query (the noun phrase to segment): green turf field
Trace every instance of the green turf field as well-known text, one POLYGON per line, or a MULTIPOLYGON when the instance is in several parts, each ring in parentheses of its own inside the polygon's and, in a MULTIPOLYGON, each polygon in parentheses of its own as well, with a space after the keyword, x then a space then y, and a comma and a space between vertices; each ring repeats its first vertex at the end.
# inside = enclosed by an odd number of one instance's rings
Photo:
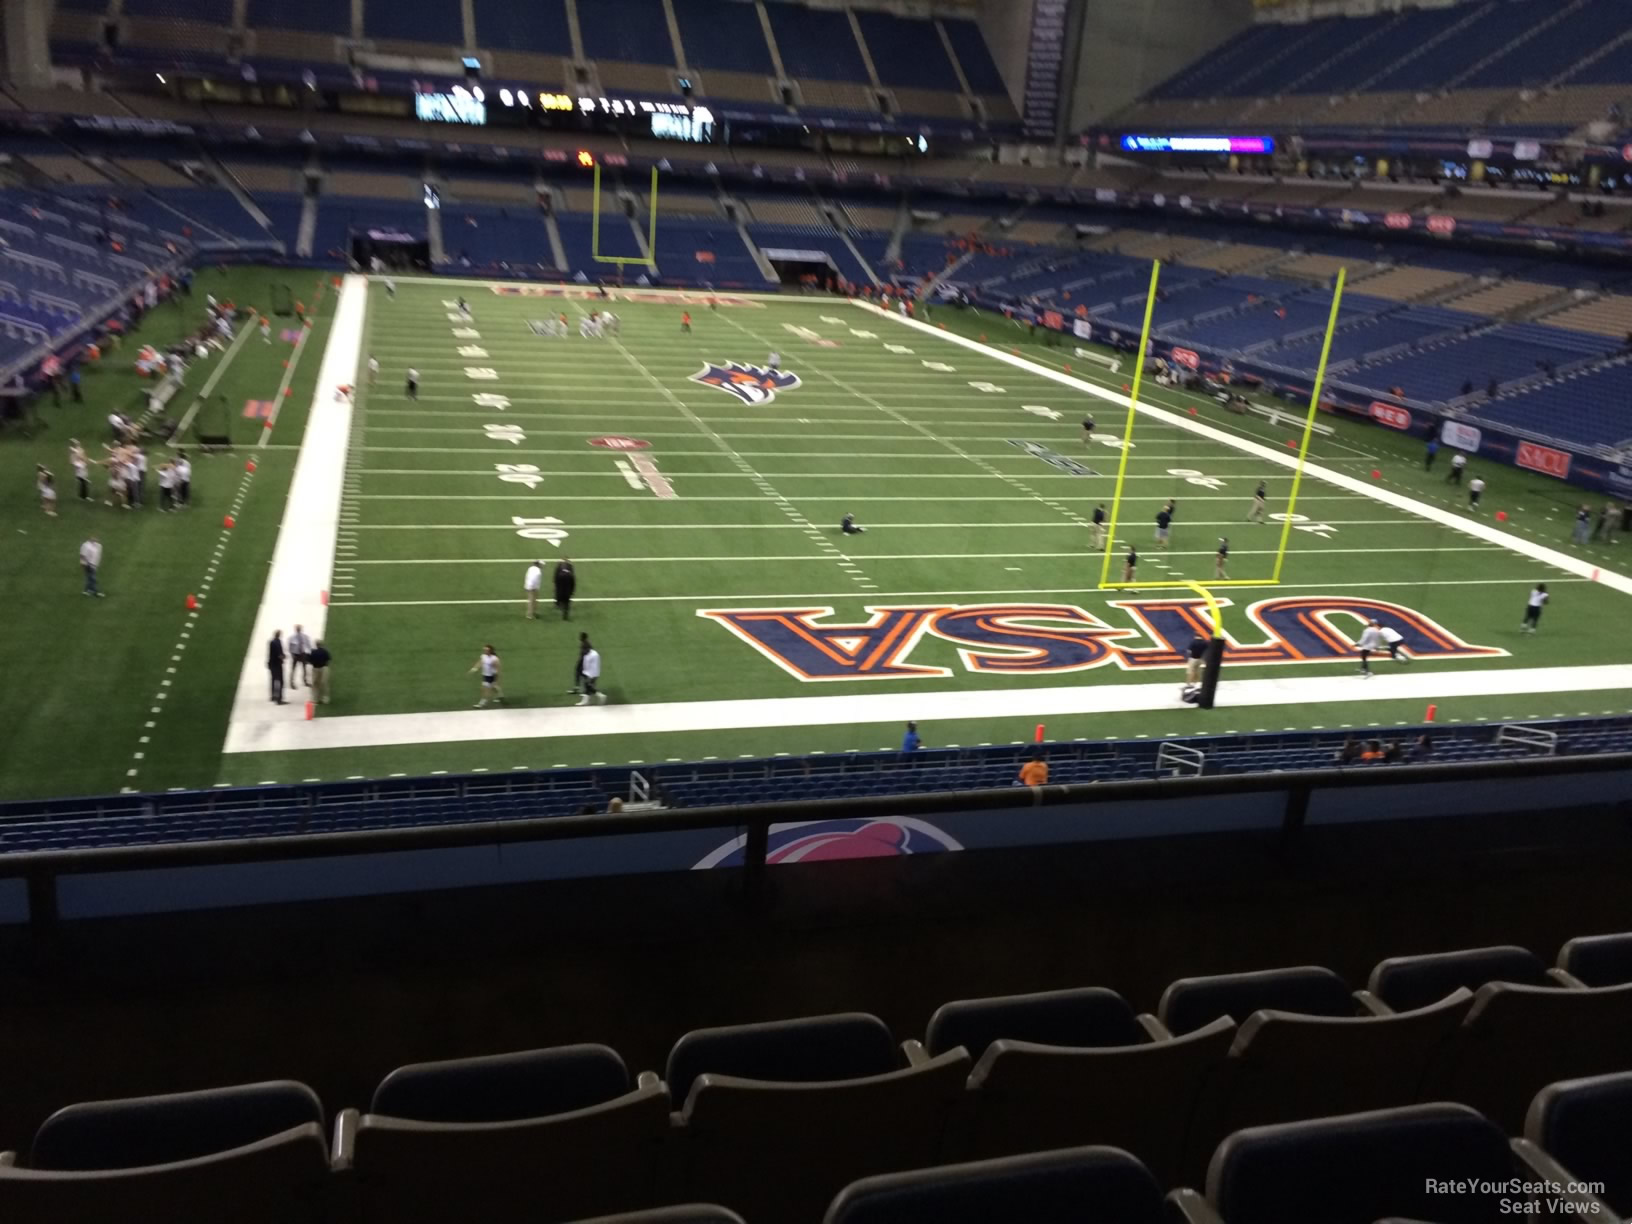
MULTIPOLYGON (((467 669, 486 641, 505 659, 507 706, 567 708, 578 631, 589 632, 605 658, 604 686, 615 706, 924 693, 990 693, 990 705, 935 701, 912 713, 930 745, 1014 742, 1032 736, 1027 690, 1156 685, 1176 699, 1181 668, 1116 664, 1107 645, 1155 650, 1129 603, 1192 598, 1183 590, 1103 591, 1085 520, 1113 488, 1123 413, 1109 403, 839 301, 763 300, 692 309, 693 332, 682 334, 678 303, 615 300, 622 335, 583 340, 577 318, 595 303, 492 293, 485 285, 402 283, 394 301, 372 286, 361 349, 382 362, 379 385, 359 386, 326 640, 336 659, 334 699, 318 720, 468 710, 477 694, 467 669), (544 604, 538 622, 523 619, 522 575, 531 559, 575 562, 578 599, 569 625, 544 604), (693 378, 713 363, 763 366, 772 349, 799 383, 755 403, 693 378), (896 641, 799 630, 867 623, 873 607, 930 609, 896 641), (528 325, 567 310, 572 336, 547 339, 528 325), (769 640, 758 619, 720 613, 782 611, 769 640), (471 300, 470 322, 448 317, 456 292, 471 300), (409 364, 422 374, 417 402, 403 393, 409 364), (649 444, 633 451, 591 444, 612 436, 649 444), (1038 670, 1044 667, 1102 652, 1095 666, 1038 670), (847 511, 868 531, 846 538, 837 527, 847 511), (1085 407, 1099 422, 1093 444, 1080 437, 1085 407), (836 675, 801 679, 812 660, 836 675), (926 672, 885 676, 884 664, 926 672)), ((61 468, 62 429, 0 444, 9 511, 24 527, 4 561, 23 629, 0 648, 15 677, 6 712, 27 729, 8 744, 0 786, 7 794, 118 789, 147 735, 134 784, 145 788, 882 748, 900 738, 896 715, 798 726, 759 726, 748 711, 733 726, 624 733, 586 710, 583 734, 221 755, 221 740, 292 460, 325 326, 320 322, 271 449, 266 450, 188 654, 173 662, 170 642, 221 534, 212 510, 178 523, 82 508, 109 531, 106 581, 120 599, 82 608, 73 561, 79 526, 39 523, 27 477, 37 453, 61 468), (175 666, 174 696, 155 720, 147 697, 167 666, 175 666)), ((1305 480, 1282 586, 1225 590, 1224 627, 1243 645, 1268 640, 1246 609, 1264 599, 1373 599, 1403 606, 1485 655, 1418 659, 1412 670, 1447 674, 1632 662, 1632 649, 1615 628, 1627 597, 1499 545, 1320 480, 1305 480), (1525 593, 1539 579, 1556 593, 1537 637, 1517 633, 1525 593)), ((1271 512, 1284 511, 1291 473, 1223 442, 1147 418, 1135 430, 1113 578, 1128 540, 1140 546, 1142 580, 1211 579, 1219 536, 1231 539, 1230 578, 1268 577, 1282 527, 1244 522, 1257 480, 1268 480, 1271 512), (1169 497, 1179 504, 1170 552, 1155 549, 1151 518, 1169 497)), ((1382 725, 1419 718, 1423 701, 1372 699, 1349 658, 1232 664, 1227 680, 1324 676, 1329 702, 1200 711, 1185 706, 1049 716, 1049 738, 1382 725)), ((1421 441, 1353 422, 1331 421, 1336 433, 1311 447, 1311 462, 1462 514, 1467 495, 1422 470, 1421 441)), ((1540 476, 1490 466, 1483 518, 1503 509, 1511 533, 1614 567, 1617 549, 1568 545, 1576 491, 1540 476)), ((1504 693, 1496 680, 1488 693, 1441 700, 1442 719, 1532 718, 1627 709, 1627 691, 1504 693)), ((937 323, 1119 390, 1126 378, 1042 347, 1004 319, 939 310, 937 323)), ((1296 430, 1146 384, 1146 401, 1247 439, 1283 449, 1296 430)), ((255 339, 222 382, 240 400, 268 397, 283 372, 255 339)), ((236 488, 241 463, 220 460, 222 489, 236 488)))

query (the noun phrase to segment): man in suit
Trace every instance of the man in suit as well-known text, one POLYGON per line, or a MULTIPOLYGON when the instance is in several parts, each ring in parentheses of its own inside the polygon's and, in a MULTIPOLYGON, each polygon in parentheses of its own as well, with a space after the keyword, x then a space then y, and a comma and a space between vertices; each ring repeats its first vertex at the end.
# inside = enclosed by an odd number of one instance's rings
POLYGON ((575 592, 576 582, 575 570, 569 558, 562 558, 555 568, 553 575, 554 598, 556 606, 560 609, 563 620, 570 620, 570 605, 575 592))
POLYGON ((271 688, 271 701, 277 704, 283 704, 285 651, 280 630, 275 630, 268 644, 267 664, 270 676, 271 688))

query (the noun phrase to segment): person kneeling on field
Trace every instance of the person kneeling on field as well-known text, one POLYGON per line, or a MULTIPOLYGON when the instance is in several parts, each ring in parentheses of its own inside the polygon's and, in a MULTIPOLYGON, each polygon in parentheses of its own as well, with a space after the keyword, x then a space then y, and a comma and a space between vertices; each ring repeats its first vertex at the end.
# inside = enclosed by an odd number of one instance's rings
POLYGON ((841 531, 846 535, 864 533, 865 529, 855 523, 853 513, 847 513, 844 517, 841 523, 841 531))

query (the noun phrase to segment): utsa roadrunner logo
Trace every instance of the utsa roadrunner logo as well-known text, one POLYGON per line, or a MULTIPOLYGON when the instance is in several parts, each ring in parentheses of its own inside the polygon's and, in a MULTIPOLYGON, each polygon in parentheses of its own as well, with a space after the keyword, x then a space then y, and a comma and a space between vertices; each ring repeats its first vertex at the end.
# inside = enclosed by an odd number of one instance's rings
MULTIPOLYGON (((947 677, 954 669, 907 661, 926 635, 954 643, 964 671, 1015 675, 1058 674, 1113 665, 1125 671, 1183 668, 1192 637, 1210 632, 1206 604, 1198 599, 1118 600, 1109 604, 1132 620, 1132 627, 1113 626, 1075 605, 1043 604, 873 606, 861 623, 830 623, 834 608, 699 610, 696 615, 717 622, 794 677, 809 682, 947 677)), ((1245 612, 1263 640, 1243 643, 1226 635, 1226 663, 1290 665, 1353 661, 1359 632, 1373 619, 1401 634, 1403 648, 1414 658, 1450 659, 1506 656, 1505 650, 1468 644, 1423 614, 1397 604, 1361 598, 1306 596, 1273 598, 1253 604, 1245 612)))
POLYGON ((709 363, 698 373, 690 376, 690 380, 719 389, 750 405, 759 405, 771 402, 779 391, 790 391, 801 386, 801 378, 790 372, 734 362, 723 364, 709 363))

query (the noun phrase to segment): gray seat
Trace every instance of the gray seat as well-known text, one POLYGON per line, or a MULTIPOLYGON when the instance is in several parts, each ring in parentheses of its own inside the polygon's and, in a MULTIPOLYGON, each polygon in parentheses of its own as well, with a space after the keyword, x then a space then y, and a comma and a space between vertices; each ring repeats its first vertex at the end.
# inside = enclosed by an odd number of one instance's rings
POLYGON ((1466 1013, 1471 995, 1461 989, 1427 1008, 1392 1015, 1334 1018, 1269 1011, 1256 1012, 1238 1029, 1215 1092, 1198 1111, 1184 1172, 1198 1177, 1215 1145, 1232 1132, 1253 1126, 1414 1104, 1427 1067, 1466 1013))
POLYGON ((408 1110, 418 1117, 344 1110, 336 1124, 335 1162, 349 1167, 355 1219, 398 1224, 441 1224, 460 1218, 539 1223, 652 1206, 657 1200, 657 1171, 669 1124, 669 1093, 653 1073, 642 1073, 632 1085, 620 1059, 604 1046, 577 1046, 405 1067, 386 1077, 375 1094, 375 1104, 408 1110))
POLYGON ((1502 1211, 1500 1195, 1475 1189, 1467 1193, 1434 1193, 1434 1182, 1461 1180, 1489 1185, 1513 1178, 1522 1169, 1502 1130, 1463 1105, 1436 1103, 1245 1129, 1229 1136, 1218 1148, 1208 1168, 1206 1200, 1228 1224, 1368 1224, 1385 1217, 1420 1219, 1442 1224, 1494 1224, 1513 1217, 1502 1211))
POLYGON ((1632 1128, 1627 1124, 1632 1115, 1632 1071, 1550 1084, 1537 1094, 1527 1113, 1524 1135, 1567 1171, 1566 1181, 1602 1183, 1603 1189, 1597 1196, 1622 1218, 1632 1216, 1632 1128))
POLYGON ((931 1165, 942 1159, 946 1124, 963 1091, 971 1063, 961 1047, 931 1060, 918 1053, 911 1065, 881 1074, 820 1082, 761 1081, 709 1073, 697 1076, 679 1119, 676 1196, 726 1205, 750 1220, 774 1220, 782 1224, 815 1224, 834 1195, 851 1181, 874 1174, 931 1165))
POLYGON ((321 1219, 332 1184, 321 1106, 311 1089, 289 1080, 225 1088, 75 1105, 54 1113, 37 1132, 27 1168, 18 1168, 14 1158, 0 1159, 0 1218, 11 1224, 52 1224, 104 1219, 163 1220, 170 1224, 216 1224, 227 1219, 254 1224, 284 1224, 321 1219))
POLYGON ((1531 1101, 1548 1083, 1616 1072, 1632 1067, 1632 985, 1589 989, 1554 989, 1493 983, 1480 988, 1459 1026, 1449 1034, 1424 1081, 1424 1098, 1463 1101, 1515 1135, 1521 1131, 1531 1101))
POLYGON ((1369 991, 1394 1011, 1414 1010, 1432 1004, 1461 987, 1473 992, 1489 982, 1508 982, 1537 986, 1555 986, 1540 958, 1522 947, 1508 945, 1388 958, 1375 965, 1368 981, 1369 991))
POLYGON ((864 1178, 844 1189, 832 1203, 824 1224, 1146 1224, 1159 1224, 1163 1219, 1163 1194, 1149 1171, 1127 1153, 1111 1147, 1084 1147, 864 1178))
POLYGON ((1565 943, 1559 952, 1558 967, 1589 987, 1602 987, 1632 983, 1632 932, 1615 934, 1577 937, 1565 943))
POLYGON ((741 1216, 723 1207, 705 1204, 687 1204, 599 1217, 574 1222, 574 1224, 745 1224, 741 1216))
POLYGON ((1116 992, 1102 988, 1081 988, 1038 993, 956 1001, 938 1007, 926 1028, 925 1047, 932 1056, 962 1045, 977 1060, 992 1043, 1000 1039, 1063 1047, 1109 1047, 1147 1044, 1151 1035, 1139 1022, 1131 1006, 1116 992))
POLYGON ((1176 1035, 1194 1031, 1224 1015, 1241 1024, 1254 1012, 1267 1009, 1313 1016, 1346 1017, 1356 1014, 1356 1004, 1348 985, 1332 971, 1315 965, 1189 978, 1175 980, 1166 988, 1158 1006, 1158 1016, 1167 1029, 1176 1035))
POLYGON ((989 1046, 970 1076, 959 1134, 959 1150, 971 1159, 1011 1155, 1093 1143, 1124 1148, 1144 1163, 1162 1186, 1178 1184, 1186 1134, 1207 1086, 1221 1071, 1237 1026, 1222 1017, 1206 1027, 1180 1037, 1133 1046, 1078 1048, 1001 1040, 989 1046))

